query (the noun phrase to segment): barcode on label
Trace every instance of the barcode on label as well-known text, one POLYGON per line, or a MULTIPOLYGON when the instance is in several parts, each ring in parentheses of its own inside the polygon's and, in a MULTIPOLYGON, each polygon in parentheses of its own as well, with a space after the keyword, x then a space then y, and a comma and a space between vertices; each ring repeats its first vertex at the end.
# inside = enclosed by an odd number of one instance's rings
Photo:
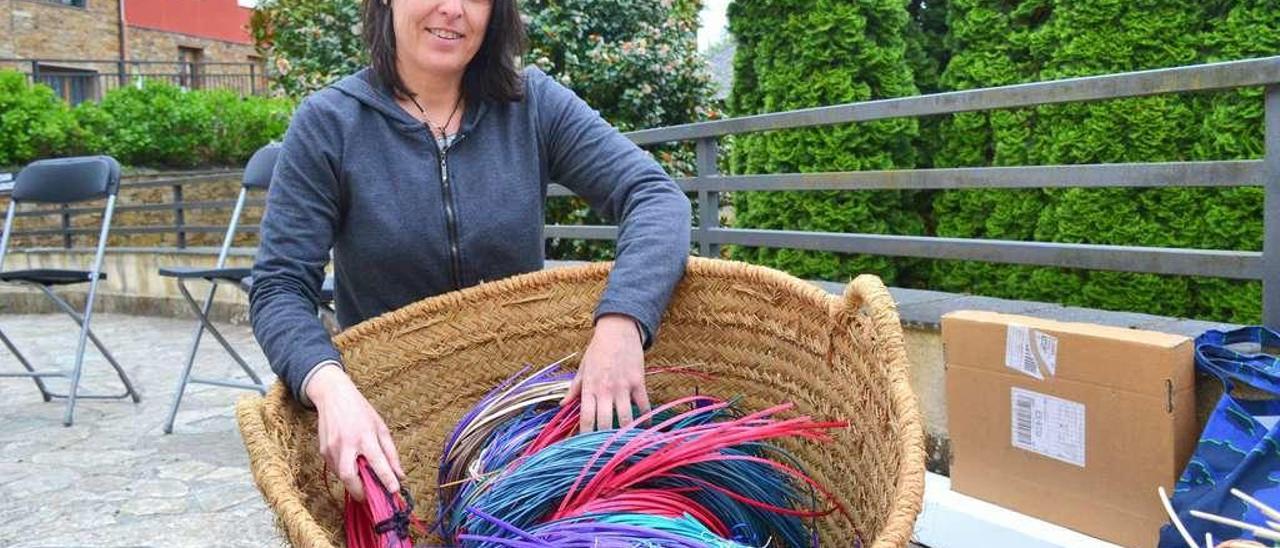
POLYGON ((1033 432, 1035 420, 1035 409, 1034 402, 1031 397, 1023 394, 1015 394, 1014 399, 1015 403, 1014 428, 1016 439, 1015 446, 1030 447, 1034 445, 1034 437, 1033 432))
POLYGON ((1021 368, 1026 373, 1034 376, 1039 375, 1038 367, 1036 362, 1034 356, 1029 353, 1022 353, 1021 368))
POLYGON ((1086 441, 1085 406, 1080 403, 1015 387, 1011 387, 1011 442, 1014 447, 1079 466, 1085 467, 1086 441))

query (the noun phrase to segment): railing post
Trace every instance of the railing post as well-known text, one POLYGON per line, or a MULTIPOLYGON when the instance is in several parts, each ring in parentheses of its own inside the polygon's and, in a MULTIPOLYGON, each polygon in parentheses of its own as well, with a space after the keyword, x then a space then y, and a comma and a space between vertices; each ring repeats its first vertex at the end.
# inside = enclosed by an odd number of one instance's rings
POLYGON ((177 247, 180 249, 186 249, 185 217, 183 191, 183 184, 177 183, 172 186, 173 192, 173 199, 175 206, 175 229, 177 236, 177 247))
MULTIPOLYGON (((720 196, 718 192, 702 189, 698 190, 699 210, 698 228, 694 234, 702 257, 719 258, 720 254, 720 245, 710 241, 711 234, 707 230, 719 227, 720 196)), ((697 169, 697 177, 704 182, 709 178, 719 176, 717 161, 718 157, 718 143, 715 137, 701 138, 696 143, 697 169)))
POLYGON ((61 204, 62 213, 61 214, 61 224, 64 248, 67 249, 72 249, 73 240, 71 232, 71 225, 70 214, 68 213, 69 205, 67 204, 61 204))
POLYGON ((125 62, 122 58, 122 60, 117 61, 117 65, 118 87, 122 88, 126 86, 128 82, 125 62))
POLYGON ((31 66, 32 84, 35 85, 40 83, 40 65, 38 60, 31 60, 31 66))
POLYGON ((1274 329, 1280 328, 1280 209, 1280 146, 1280 85, 1270 85, 1265 92, 1265 190, 1264 212, 1263 285, 1263 317, 1265 325, 1274 329))
POLYGON ((249 65, 250 73, 250 95, 257 95, 257 86, 256 63, 251 62, 249 65))

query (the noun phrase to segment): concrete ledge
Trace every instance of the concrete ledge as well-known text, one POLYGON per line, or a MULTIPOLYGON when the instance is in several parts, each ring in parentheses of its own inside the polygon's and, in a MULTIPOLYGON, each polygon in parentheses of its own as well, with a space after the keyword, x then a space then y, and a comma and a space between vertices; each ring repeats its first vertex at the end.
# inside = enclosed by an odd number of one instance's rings
POLYGON ((948 478, 930 472, 927 476, 923 508, 916 522, 914 541, 931 548, 1007 547, 1044 548, 1118 548, 1117 545, 953 491, 948 478))
MULTIPOLYGON (((107 277, 99 285, 95 311, 102 312, 194 319, 193 312, 183 298, 174 279, 159 276, 158 271, 161 267, 180 266, 216 266, 217 248, 162 249, 142 248, 109 248, 103 260, 103 271, 107 277)), ((12 251, 5 259, 4 269, 9 270, 46 268, 87 269, 91 266, 95 249, 34 248, 12 251)), ((0 310, 9 313, 50 313, 59 311, 55 305, 37 290, 4 284, 0 289, 0 310)), ((210 314, 215 320, 245 325, 248 321, 248 301, 243 292, 227 287, 220 287, 210 314)), ((86 284, 54 290, 74 306, 82 309, 88 288, 86 284)), ((254 249, 233 249, 228 255, 226 266, 251 266, 254 249)), ((201 280, 186 284, 194 297, 201 300, 210 286, 201 280)))
MULTIPOLYGON (((1053 303, 1004 299, 916 289, 889 288, 897 303, 904 328, 939 331, 941 317, 947 313, 960 310, 981 310, 1023 315, 1059 321, 1089 323, 1117 327, 1157 331, 1194 337, 1210 329, 1230 329, 1238 325, 1137 313, 1113 311, 1067 306, 1053 303)), ((843 292, 844 286, 833 282, 814 281, 815 285, 835 294, 843 292)))
MULTIPOLYGON (((102 313, 189 319, 194 327, 196 317, 188 304, 182 298, 100 294, 94 308, 94 315, 102 313)), ((39 291, 21 292, 7 290, 0 292, 0 313, 11 314, 48 314, 61 313, 60 309, 39 291)), ((214 321, 238 325, 249 325, 249 311, 247 305, 215 301, 209 315, 214 321)), ((83 312, 87 292, 83 291, 56 291, 74 308, 83 312)), ((199 299, 207 290, 194 289, 193 296, 199 299)), ((231 291, 227 287, 219 291, 231 291)))

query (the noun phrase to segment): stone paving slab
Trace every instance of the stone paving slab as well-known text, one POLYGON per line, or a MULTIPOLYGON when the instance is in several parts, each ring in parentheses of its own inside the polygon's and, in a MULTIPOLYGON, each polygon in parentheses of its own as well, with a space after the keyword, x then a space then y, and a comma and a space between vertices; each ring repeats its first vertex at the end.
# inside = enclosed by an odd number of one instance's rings
MULTIPOLYGON (((251 392, 192 384, 179 414, 174 434, 164 435, 162 428, 194 328, 194 321, 106 314, 93 316, 94 331, 132 377, 144 401, 81 401, 77 405, 74 427, 62 427, 63 402, 45 403, 31 380, 0 378, 0 546, 17 548, 86 546, 245 547, 284 546, 271 514, 253 483, 234 419, 234 401, 251 392)), ((0 315, 0 327, 38 369, 72 366, 77 333, 75 324, 65 315, 5 315, 0 315)), ((208 377, 241 377, 232 359, 206 334, 194 370, 208 377)), ((219 325, 220 330, 265 379, 274 379, 247 326, 219 325)), ((91 347, 86 356, 83 385, 94 391, 119 392, 112 369, 91 347)), ((0 372, 18 371, 22 368, 7 350, 0 348, 0 372)), ((50 389, 64 390, 67 382, 51 378, 50 389)))

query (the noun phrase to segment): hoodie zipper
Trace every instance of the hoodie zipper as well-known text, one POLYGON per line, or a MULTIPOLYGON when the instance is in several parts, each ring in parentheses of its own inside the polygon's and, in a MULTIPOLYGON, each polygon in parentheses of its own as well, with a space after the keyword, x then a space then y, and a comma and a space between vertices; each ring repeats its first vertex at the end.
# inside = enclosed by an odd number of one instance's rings
MULTIPOLYGON (((462 269, 457 222, 453 201, 453 194, 447 161, 449 149, 463 139, 466 135, 459 133, 452 142, 443 147, 436 146, 439 152, 439 171, 444 209, 446 220, 451 266, 452 282, 455 290, 462 289, 461 274, 462 269)), ((434 137, 429 131, 428 135, 434 137)))

